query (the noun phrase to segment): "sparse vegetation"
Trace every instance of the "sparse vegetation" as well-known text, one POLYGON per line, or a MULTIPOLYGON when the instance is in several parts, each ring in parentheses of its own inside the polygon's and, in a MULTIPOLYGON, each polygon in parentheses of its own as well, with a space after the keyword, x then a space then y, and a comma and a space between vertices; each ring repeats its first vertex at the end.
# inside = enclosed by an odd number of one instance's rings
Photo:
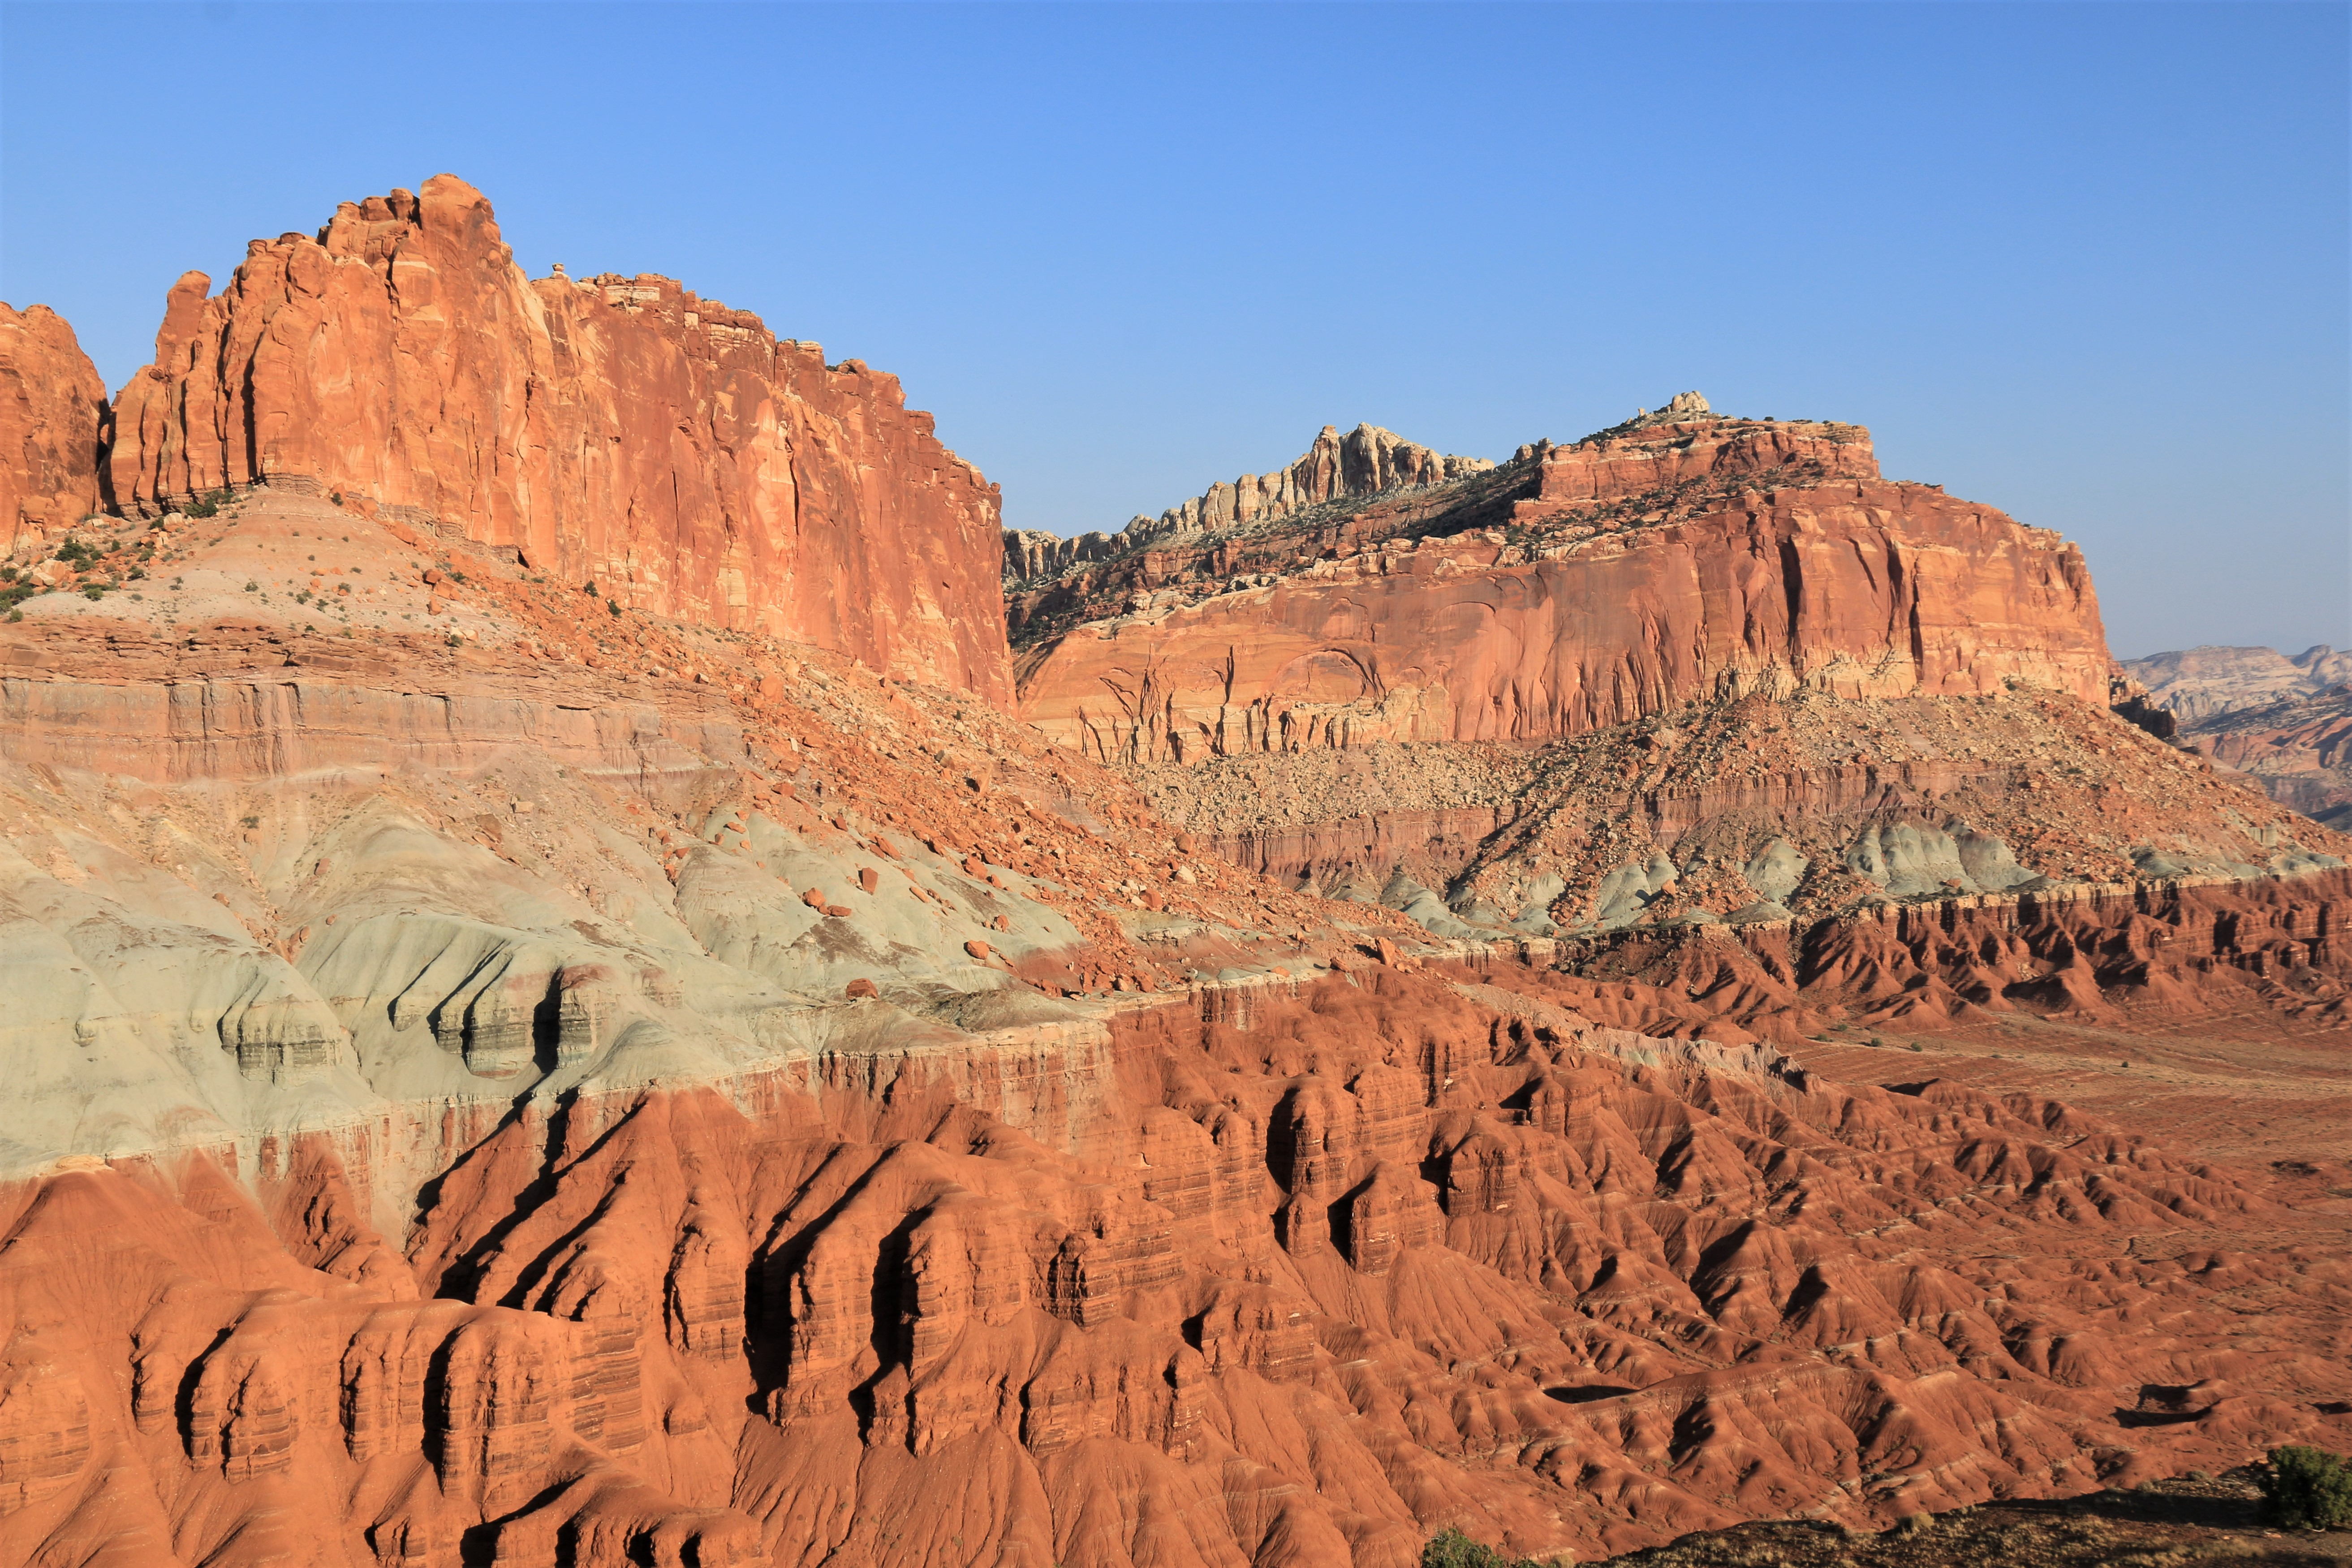
POLYGON ((1477 1542, 1457 1529, 1448 1528, 1425 1544, 1421 1559, 1422 1568, 1546 1568, 1535 1560, 1513 1558, 1501 1552, 1477 1542))
POLYGON ((198 499, 193 499, 182 508, 184 514, 191 518, 208 519, 215 516, 235 499, 229 490, 222 488, 198 499))
POLYGON ((2273 1449, 2259 1482, 2273 1519, 2284 1527, 2325 1530, 2352 1528, 2352 1465, 2344 1457, 2312 1446, 2290 1445, 2273 1449))

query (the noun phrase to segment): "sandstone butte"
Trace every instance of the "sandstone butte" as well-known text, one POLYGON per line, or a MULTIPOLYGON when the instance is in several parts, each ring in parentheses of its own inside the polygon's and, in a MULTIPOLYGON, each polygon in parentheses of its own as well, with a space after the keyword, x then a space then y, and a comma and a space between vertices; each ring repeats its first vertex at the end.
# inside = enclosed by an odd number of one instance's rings
POLYGON ((480 192, 446 174, 409 191, 342 205, 320 231, 256 241, 221 294, 193 271, 171 289, 152 361, 118 394, 106 483, 126 511, 151 516, 188 497, 256 483, 343 496, 414 527, 448 531, 568 583, 591 582, 622 605, 843 649, 878 668, 1009 699, 997 602, 998 491, 935 437, 931 416, 907 408, 898 380, 853 359, 827 366, 818 344, 778 340, 760 321, 656 276, 526 279, 480 192))
MULTIPOLYGON (((1862 1530, 1994 1498, 2058 1498, 2243 1460, 2283 1440, 2352 1445, 2352 1267, 2346 1263, 2346 843, 2111 713, 2087 587, 2057 546, 1963 522, 1927 571, 1893 500, 1873 569, 1895 628, 1888 673, 1835 636, 1620 659, 1697 682, 1609 703, 1530 697, 1549 739, 1356 742, 1267 704, 1203 758, 1054 746, 992 701, 983 661, 915 679, 858 637, 631 594, 614 616, 527 538, 415 477, 499 473, 494 427, 430 447, 393 442, 384 380, 349 466, 245 485, 209 515, 152 510, 234 470, 110 482, 124 512, 16 545, 0 637, 0 1563, 457 1568, 464 1564, 1410 1568, 1442 1528, 1536 1557, 1587 1560, 1747 1519, 1803 1517, 1862 1530), (1996 608, 1984 690, 1949 645, 1969 597, 1996 608)), ((1458 572, 1517 573, 1502 549, 1586 544, 1605 567, 1745 493, 1752 469, 1609 501, 1608 464, 1685 461, 1612 447, 1545 497, 1543 450, 1486 471, 1365 431, 1330 440, 1328 477, 1223 497, 1171 531, 1140 552, 1228 550, 1235 601, 1349 560, 1465 489, 1525 521, 1458 572)), ((1727 435, 1704 459, 1792 442, 1754 511, 1801 537, 1801 517, 1861 488, 1850 426, 1727 435)), ((1156 593, 1114 549, 1013 606, 1041 635, 1156 593)), ((506 321, 452 286, 441 327, 499 336, 506 321)), ((873 491, 894 528, 929 516, 916 491, 873 491)), ((655 327, 589 300, 614 334, 655 327)), ((992 535, 962 565, 995 582, 992 535)))
POLYGON ((21 312, 0 303, 0 525, 10 551, 60 532, 98 510, 101 497, 100 468, 109 409, 105 387, 66 321, 39 304, 21 312))
POLYGON ((2104 703, 2110 664, 2081 552, 2056 536, 1927 486, 1884 480, 1860 426, 1718 419, 1700 406, 1688 416, 1652 416, 1570 446, 1528 448, 1502 468, 1254 528, 1205 526, 1140 540, 1105 561, 1077 563, 1013 588, 1024 715, 1056 742, 1105 758, 1150 761, 1397 741, 1536 741, 1633 721, 1775 671, 1843 697, 1978 695, 2021 682, 2104 703))

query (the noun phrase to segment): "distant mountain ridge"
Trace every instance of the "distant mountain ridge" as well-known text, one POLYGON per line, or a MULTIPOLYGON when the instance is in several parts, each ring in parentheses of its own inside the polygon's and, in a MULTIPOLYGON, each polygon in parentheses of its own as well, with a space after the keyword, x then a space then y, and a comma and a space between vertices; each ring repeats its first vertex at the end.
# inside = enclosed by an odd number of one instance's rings
POLYGON ((2352 824, 2352 654, 2322 643, 2292 656, 2266 647, 2201 647, 2123 662, 2123 668, 2148 687, 2152 702, 2180 718, 2179 740, 2221 764, 2252 775, 2272 799, 2334 828, 2352 824))
POLYGON ((2317 695, 2335 686, 2352 681, 2352 654, 2319 643, 2293 657, 2268 647, 2229 647, 2208 645, 2121 661, 2124 668, 2148 688, 2153 703, 2176 714, 2184 722, 2317 695))

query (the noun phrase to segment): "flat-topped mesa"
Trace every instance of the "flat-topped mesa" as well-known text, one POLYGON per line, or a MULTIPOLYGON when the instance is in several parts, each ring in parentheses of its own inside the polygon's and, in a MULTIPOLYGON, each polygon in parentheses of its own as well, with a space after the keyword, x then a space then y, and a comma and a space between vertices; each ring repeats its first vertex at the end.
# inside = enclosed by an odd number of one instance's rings
POLYGON ((20 543, 54 537, 98 509, 102 501, 98 461, 107 428, 108 406, 104 384, 68 323, 47 306, 35 304, 21 312, 0 302, 0 543, 12 552, 20 543))
POLYGON ((1164 542, 1267 522, 1335 500, 1366 498, 1395 490, 1425 488, 1495 468, 1489 459, 1445 455, 1378 426, 1361 423, 1345 435, 1326 425, 1303 456, 1282 469, 1213 483, 1206 491, 1153 517, 1138 515, 1115 534, 1090 532, 1065 540, 1036 531, 1007 531, 1004 574, 1008 586, 1040 584, 1079 563, 1105 560, 1164 542))
POLYGON ((1522 448, 1517 458, 1539 458, 1536 492, 1514 507, 1512 521, 1529 524, 1580 503, 1620 500, 1695 484, 1724 485, 1746 478, 1811 482, 1842 478, 1876 481, 1881 476, 1867 428, 1832 422, 1742 419, 1713 414, 1696 392, 1679 395, 1665 410, 1639 414, 1633 419, 1564 447, 1542 444, 1522 448))
POLYGON ((344 205, 318 234, 257 240, 221 294, 193 271, 172 288, 154 359, 119 395, 111 483, 126 510, 152 513, 189 495, 257 483, 346 497, 407 523, 465 537, 567 582, 589 581, 625 606, 836 648, 882 669, 1008 701, 1012 687, 996 571, 1002 552, 998 489, 936 439, 930 415, 908 409, 898 380, 851 359, 828 367, 818 345, 778 339, 759 321, 656 276, 528 279, 514 262, 486 198, 446 174, 409 191, 344 205))
POLYGON ((1504 466, 1247 532, 1208 533, 1132 550, 1007 598, 1020 654, 1021 712, 1055 741, 1108 761, 1145 763, 1402 741, 1545 741, 1629 722, 1727 690, 1806 688, 1849 698, 1981 695, 2032 686, 2105 706, 2109 661, 2089 574, 2074 544, 1931 486, 1884 479, 1862 426, 1726 417, 1692 394, 1570 446, 1529 443, 1504 466))

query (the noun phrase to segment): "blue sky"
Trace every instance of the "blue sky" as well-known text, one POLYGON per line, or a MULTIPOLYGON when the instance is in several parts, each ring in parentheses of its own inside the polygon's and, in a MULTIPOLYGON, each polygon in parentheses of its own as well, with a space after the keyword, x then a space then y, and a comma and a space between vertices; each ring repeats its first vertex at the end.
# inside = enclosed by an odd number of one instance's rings
POLYGON ((1937 482, 2083 542, 2120 655, 2210 642, 2352 643, 2352 321, 2347 320, 2349 11, 2343 5, 971 5, 11 4, 0 18, 0 298, 66 313, 112 385, 144 361, 171 279, 194 266, 223 284, 251 237, 318 226, 336 204, 452 170, 486 190, 526 268, 667 272, 793 335, 897 372, 950 443, 1003 485, 1009 526, 1102 528, 1297 455, 1321 425, 1370 420, 1448 450, 1500 457, 1532 437, 1572 438, 1691 386, 1733 412, 1851 419, 1873 426, 1889 474, 1937 482))

